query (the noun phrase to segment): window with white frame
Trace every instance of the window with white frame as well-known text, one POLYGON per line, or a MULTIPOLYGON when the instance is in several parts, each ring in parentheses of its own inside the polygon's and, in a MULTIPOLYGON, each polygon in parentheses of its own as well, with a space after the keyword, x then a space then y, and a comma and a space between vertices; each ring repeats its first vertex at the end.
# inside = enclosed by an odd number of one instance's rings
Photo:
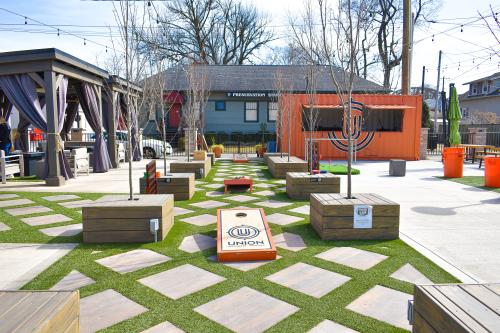
POLYGON ((277 120, 278 112, 278 103, 276 102, 269 102, 268 105, 268 122, 274 122, 277 120))
POLYGON ((257 102, 245 102, 245 108, 244 121, 247 122, 258 122, 258 106, 257 102))

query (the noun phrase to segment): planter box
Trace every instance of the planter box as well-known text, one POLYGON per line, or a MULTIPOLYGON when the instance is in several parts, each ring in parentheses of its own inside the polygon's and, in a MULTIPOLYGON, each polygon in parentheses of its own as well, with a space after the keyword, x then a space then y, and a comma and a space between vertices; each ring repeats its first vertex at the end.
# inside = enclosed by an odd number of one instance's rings
POLYGON ((138 200, 128 201, 128 195, 108 195, 104 196, 88 206, 82 207, 83 241, 85 243, 140 242, 154 242, 154 236, 150 231, 150 219, 159 219, 159 229, 157 233, 157 240, 160 241, 164 239, 169 231, 173 224, 173 212, 174 200, 173 195, 167 194, 159 194, 155 195, 135 195, 138 200))
POLYGON ((270 153, 264 153, 264 157, 263 155, 264 161, 267 165, 268 163, 269 157, 273 156, 277 156, 282 157, 280 156, 287 157, 288 157, 288 153, 272 152, 270 153))
POLYGON ((431 332, 440 333, 455 332, 459 333, 474 332, 494 332, 498 331, 500 320, 500 316, 492 304, 500 304, 500 284, 495 283, 485 285, 481 284, 457 284, 435 285, 416 285, 414 288, 414 300, 412 308, 409 309, 409 313, 413 315, 413 333, 424 333, 431 332))
POLYGON ((307 172, 288 172, 286 175, 286 193, 290 198, 300 200, 309 200, 311 193, 340 193, 340 177, 334 175, 330 173, 311 175, 307 172))
POLYGON ((272 156, 268 158, 268 167, 270 171, 274 178, 279 178, 283 179, 286 178, 286 172, 308 172, 308 167, 307 162, 303 160, 293 156, 291 157, 289 163, 287 157, 272 156))
POLYGON ((346 199, 346 194, 327 193, 329 194, 311 194, 310 199, 310 223, 323 240, 382 240, 397 239, 399 236, 399 227, 400 205, 376 194, 368 193, 359 193, 353 194, 354 199, 346 199), (362 227, 354 225, 354 205, 370 205, 372 208, 372 223, 371 227, 362 227))
MULTIPOLYGON (((194 194, 195 190, 195 180, 194 173, 177 173, 173 174, 167 174, 164 176, 156 178, 157 184, 157 188, 158 194, 170 194, 174 195, 174 200, 187 200, 191 199, 194 194)), ((140 194, 146 194, 146 180, 143 176, 139 180, 140 194)))
POLYGON ((0 292, 0 315, 1 321, 0 332, 32 332, 39 333, 48 332, 61 333, 65 332, 70 333, 80 333, 79 316, 80 318, 79 291, 4 291, 0 292))
POLYGON ((211 169, 211 159, 207 158, 202 161, 189 161, 191 162, 183 161, 175 161, 170 163, 170 173, 194 173, 196 179, 203 178, 207 176, 211 169))

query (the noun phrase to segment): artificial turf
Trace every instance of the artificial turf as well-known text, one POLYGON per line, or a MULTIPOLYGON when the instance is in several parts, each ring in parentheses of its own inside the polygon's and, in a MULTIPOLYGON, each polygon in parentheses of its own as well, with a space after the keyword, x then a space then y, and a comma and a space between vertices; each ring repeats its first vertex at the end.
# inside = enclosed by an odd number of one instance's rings
POLYGON ((488 187, 484 186, 484 176, 465 176, 461 178, 442 178, 444 179, 455 182, 487 190, 495 192, 500 193, 500 188, 496 188, 488 187))
MULTIPOLYGON (((320 170, 325 170, 331 173, 339 175, 347 175, 347 167, 346 165, 332 164, 322 164, 324 163, 320 164, 320 170)), ((355 168, 352 168, 352 175, 356 175, 360 174, 360 170, 355 168)))
MULTIPOLYGON (((215 237, 214 224, 200 227, 185 223, 181 219, 204 213, 215 214, 217 209, 201 209, 189 204, 206 200, 215 200, 230 203, 226 208, 239 206, 243 204, 225 199, 232 194, 215 197, 206 197, 205 193, 214 189, 208 188, 196 192, 192 200, 175 202, 176 206, 193 210, 193 213, 177 216, 173 227, 165 240, 157 243, 141 244, 81 244, 26 285, 22 289, 49 289, 74 268, 97 282, 80 289, 80 297, 85 297, 110 288, 114 289, 128 298, 146 307, 149 311, 105 329, 103 332, 139 332, 167 320, 187 332, 229 332, 226 328, 193 311, 194 308, 245 286, 249 287, 299 307, 299 311, 270 328, 267 332, 306 332, 324 320, 328 319, 361 332, 404 332, 404 330, 346 309, 347 305, 374 286, 379 285, 412 294, 414 289, 411 284, 388 277, 395 271, 408 262, 436 283, 449 283, 457 280, 400 240, 384 241, 321 241, 308 222, 308 217, 288 210, 305 205, 309 202, 289 200, 283 190, 277 190, 284 185, 278 185, 272 199, 290 201, 294 204, 278 209, 265 208, 266 214, 280 213, 302 217, 303 221, 284 226, 269 224, 274 235, 285 232, 301 235, 307 245, 306 249, 294 252, 278 248, 278 253, 282 258, 245 273, 207 259, 216 253, 215 248, 190 254, 177 249, 184 237, 197 233, 215 237), (182 265, 187 263, 196 266, 224 277, 227 280, 174 301, 139 283, 138 279, 182 265), (351 277, 350 281, 318 299, 268 281, 264 278, 298 262, 302 262, 351 277), (116 273, 98 264, 94 260, 138 248, 149 249, 171 257, 171 261, 125 274, 116 273), (388 259, 365 271, 355 269, 313 257, 335 246, 350 246, 386 255, 388 259)), ((0 233, 0 242, 46 243, 65 242, 81 242, 81 235, 70 237, 47 237, 37 229, 69 223, 60 223, 48 226, 30 227, 0 208, 0 220, 13 229, 0 233)), ((74 223, 81 222, 81 216, 76 209, 68 209, 40 198, 55 193, 38 193, 18 192, 19 196, 26 198, 53 209, 55 213, 61 213, 72 218, 74 223)), ((262 179, 255 182, 272 183, 276 181, 264 167, 262 179)), ((219 161, 204 181, 211 184, 217 170, 222 165, 219 161)), ((85 199, 97 199, 102 194, 75 193, 85 199)), ((251 203, 269 199, 261 196, 259 200, 243 203, 247 207, 258 207, 251 203)), ((203 188, 203 184, 196 187, 203 188)))

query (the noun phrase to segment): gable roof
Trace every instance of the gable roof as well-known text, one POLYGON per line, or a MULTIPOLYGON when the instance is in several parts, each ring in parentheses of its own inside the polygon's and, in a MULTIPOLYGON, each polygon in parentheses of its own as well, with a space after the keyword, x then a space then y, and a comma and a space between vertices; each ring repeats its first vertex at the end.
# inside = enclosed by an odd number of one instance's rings
MULTIPOLYGON (((306 82, 305 77, 308 70, 308 66, 302 65, 197 65, 207 74, 209 90, 216 92, 270 91, 276 91, 276 73, 281 72, 287 83, 290 82, 294 92, 306 92, 306 82)), ((164 71, 165 79, 165 90, 171 90, 184 91, 188 90, 188 86, 186 74, 186 67, 181 66, 177 66, 164 71)), ((334 93, 335 89, 326 66, 315 66, 317 73, 317 93, 334 93)), ((355 77, 353 92, 360 93, 386 93, 389 91, 379 84, 359 77, 355 77)))
POLYGON ((492 80, 500 78, 500 72, 497 72, 493 74, 486 77, 481 78, 471 81, 465 83, 462 85, 466 85, 469 84, 483 81, 488 80, 492 80))

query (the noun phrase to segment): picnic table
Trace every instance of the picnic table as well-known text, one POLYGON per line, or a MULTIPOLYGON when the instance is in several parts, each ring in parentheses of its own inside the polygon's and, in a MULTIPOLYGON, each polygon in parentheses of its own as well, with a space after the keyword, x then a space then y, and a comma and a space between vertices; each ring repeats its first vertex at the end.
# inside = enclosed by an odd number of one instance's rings
POLYGON ((486 153, 491 149, 496 148, 495 146, 491 145, 470 144, 461 144, 459 147, 465 148, 465 160, 470 160, 473 164, 477 158, 476 156, 476 152, 480 151, 486 153))

